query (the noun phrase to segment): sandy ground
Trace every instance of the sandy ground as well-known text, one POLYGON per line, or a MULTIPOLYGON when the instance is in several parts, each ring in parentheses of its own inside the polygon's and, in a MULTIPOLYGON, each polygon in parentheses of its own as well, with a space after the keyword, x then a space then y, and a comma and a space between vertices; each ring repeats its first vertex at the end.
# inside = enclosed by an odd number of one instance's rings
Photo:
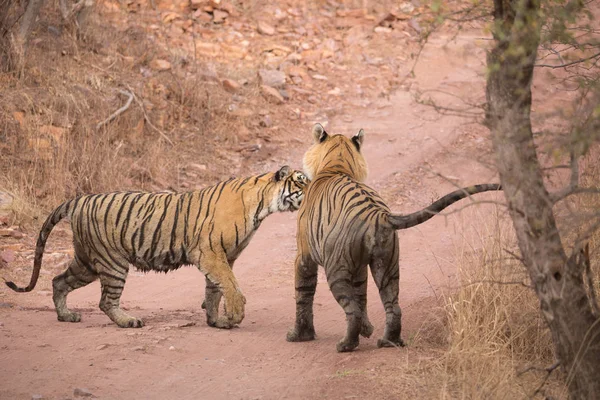
MULTIPOLYGON (((439 296, 453 285, 461 245, 472 240, 474 219, 479 224, 494 208, 487 203, 452 213, 470 202, 466 200, 452 208, 446 217, 437 217, 422 225, 400 233, 401 263, 400 304, 403 310, 403 337, 410 346, 402 349, 376 349, 376 341, 383 333, 384 313, 374 284, 369 285, 369 315, 376 329, 371 339, 363 339, 354 353, 338 354, 334 346, 345 331, 344 313, 333 298, 321 273, 315 303, 316 341, 305 343, 287 343, 284 337, 294 320, 293 261, 295 254, 295 213, 269 216, 236 264, 235 273, 247 299, 245 320, 238 329, 222 330, 207 327, 201 304, 204 294, 204 276, 191 266, 166 275, 130 273, 122 301, 123 307, 146 321, 143 329, 119 329, 97 308, 100 294, 99 281, 70 294, 69 306, 82 312, 83 322, 75 324, 57 322, 48 283, 54 274, 43 273, 39 288, 28 294, 16 294, 0 288, 0 399, 29 399, 36 393, 47 399, 74 398, 74 388, 84 388, 101 399, 203 399, 402 398, 403 376, 389 380, 389 372, 399 365, 416 364, 444 344, 413 345, 423 330, 423 323, 439 296)), ((366 132, 364 152, 371 169, 367 182, 382 193, 393 209, 403 213, 416 210, 458 186, 497 181, 497 177, 480 162, 486 160, 486 132, 458 117, 438 115, 433 109, 414 103, 410 92, 399 92, 375 105, 329 122, 329 133, 354 134, 361 126, 366 132)), ((416 72, 418 88, 447 91, 481 101, 484 54, 477 41, 478 34, 463 33, 453 43, 438 35, 423 54, 416 72)), ((311 143, 309 131, 298 133, 305 142, 288 155, 289 165, 300 166, 303 152, 311 143)), ((50 236, 49 247, 65 247, 67 234, 50 236)), ((501 199, 496 193, 478 196, 481 200, 501 199)), ((447 105, 454 104, 451 97, 437 94, 447 105)), ((48 271, 56 261, 47 258, 43 268, 48 271)))

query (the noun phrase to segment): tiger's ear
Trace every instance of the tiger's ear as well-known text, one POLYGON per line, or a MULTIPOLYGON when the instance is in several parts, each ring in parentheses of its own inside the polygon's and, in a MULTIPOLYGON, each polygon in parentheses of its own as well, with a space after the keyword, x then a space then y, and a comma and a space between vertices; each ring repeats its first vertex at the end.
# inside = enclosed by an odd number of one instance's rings
POLYGON ((316 123, 313 127, 312 131, 314 137, 315 143, 321 143, 326 140, 329 135, 327 133, 324 128, 320 123, 316 123))
POLYGON ((286 178, 290 173, 290 167, 286 165, 282 167, 275 173, 274 178, 275 181, 278 182, 286 178))
POLYGON ((364 136, 365 134, 363 129, 360 129, 358 133, 354 136, 352 137, 352 141, 358 150, 360 151, 361 148, 364 140, 364 136))

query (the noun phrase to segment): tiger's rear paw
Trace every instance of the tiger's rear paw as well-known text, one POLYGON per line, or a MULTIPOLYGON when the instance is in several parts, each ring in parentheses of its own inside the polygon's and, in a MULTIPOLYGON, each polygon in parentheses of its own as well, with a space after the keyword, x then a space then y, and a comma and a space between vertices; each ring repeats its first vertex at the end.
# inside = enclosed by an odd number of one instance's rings
POLYGON ((81 314, 76 312, 68 312, 63 314, 59 314, 57 317, 58 321, 65 322, 80 322, 81 320, 81 314))
POLYGON ((377 341, 377 346, 378 348, 387 347, 403 347, 406 345, 405 344, 402 339, 398 338, 398 339, 393 341, 386 339, 382 338, 377 341))
POLYGON ((215 327, 221 329, 231 329, 237 326, 237 325, 231 322, 231 321, 224 317, 220 317, 215 321, 211 321, 211 323, 209 323, 210 326, 215 327))
POLYGON ((140 328, 144 326, 144 324, 142 320, 138 318, 132 317, 128 318, 117 321, 115 321, 119 327, 124 328, 140 328))
POLYGON ((288 332, 286 338, 287 342, 300 342, 311 341, 315 339, 315 333, 314 329, 304 328, 306 329, 300 329, 294 328, 288 332))
POLYGON ((361 328, 360 335, 366 338, 369 338, 372 334, 374 330, 374 328, 372 324, 367 320, 363 319, 361 328))
POLYGON ((348 340, 345 338, 339 342, 337 343, 336 348, 338 352, 349 352, 354 350, 359 345, 359 341, 348 340))
POLYGON ((229 322, 232 326, 241 323, 245 316, 244 312, 246 300, 244 296, 240 292, 236 292, 231 298, 225 298, 225 314, 229 322))

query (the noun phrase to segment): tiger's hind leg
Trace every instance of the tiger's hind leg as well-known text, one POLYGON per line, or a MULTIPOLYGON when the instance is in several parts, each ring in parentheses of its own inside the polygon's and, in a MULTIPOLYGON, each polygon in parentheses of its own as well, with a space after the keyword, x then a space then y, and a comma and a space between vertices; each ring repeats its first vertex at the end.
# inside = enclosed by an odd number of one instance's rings
POLYGON ((386 313, 386 323, 383 337, 377 341, 377 347, 392 347, 405 346, 401 338, 401 310, 398 303, 399 285, 398 242, 395 232, 391 236, 390 240, 384 240, 380 247, 376 248, 374 252, 374 256, 370 264, 372 275, 379 290, 380 297, 386 313))
POLYGON ((124 312, 120 307, 120 299, 127 277, 129 266, 126 261, 120 261, 109 268, 101 264, 101 270, 99 270, 102 294, 99 306, 102 311, 114 322, 121 328, 139 328, 143 326, 143 321, 124 312))
POLYGON ((299 342, 315 340, 315 331, 313 321, 313 304, 318 278, 318 265, 311 260, 306 258, 299 252, 296 258, 295 267, 295 289, 296 311, 296 319, 294 328, 289 331, 286 338, 288 342, 299 342))
POLYGON ((82 261, 75 258, 70 264, 66 271, 54 278, 52 282, 53 286, 53 299, 55 306, 58 320, 66 322, 80 322, 81 316, 79 313, 71 311, 67 308, 66 302, 67 294, 76 289, 87 285, 98 278, 97 273, 82 261))
POLYGON ((343 308, 346 315, 347 327, 347 331, 345 337, 339 341, 336 347, 338 352, 346 352, 353 351, 359 344, 359 335, 363 328, 362 320, 363 318, 363 311, 359 302, 355 295, 355 291, 353 285, 354 280, 349 268, 341 265, 325 266, 328 283, 331 291, 339 305, 343 308))
POLYGON ((354 296, 362 312, 362 321, 360 335, 364 337, 368 338, 372 335, 374 328, 372 324, 370 323, 367 312, 367 297, 368 275, 368 270, 366 265, 360 267, 357 274, 353 280, 354 296))

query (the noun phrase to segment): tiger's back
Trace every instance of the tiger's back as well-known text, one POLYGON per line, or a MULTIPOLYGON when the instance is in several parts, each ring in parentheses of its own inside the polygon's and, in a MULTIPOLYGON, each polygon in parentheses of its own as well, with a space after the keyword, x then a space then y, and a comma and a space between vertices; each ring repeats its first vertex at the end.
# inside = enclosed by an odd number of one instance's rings
POLYGON ((399 250, 397 230, 411 227, 426 221, 453 203, 472 194, 500 189, 500 185, 492 184, 476 185, 451 192, 422 210, 407 215, 393 214, 377 193, 363 183, 367 175, 367 165, 360 151, 364 138, 363 129, 350 139, 340 135, 330 135, 318 123, 313 129, 314 143, 304 155, 304 170, 312 181, 300 210, 298 218, 298 252, 295 267, 296 311, 296 324, 286 337, 288 341, 306 341, 315 339, 313 320, 313 304, 319 265, 323 265, 331 292, 346 314, 347 326, 346 336, 336 345, 339 352, 351 351, 359 345, 359 335, 368 337, 374 332, 366 310, 368 266, 378 289, 386 314, 386 323, 383 337, 378 340, 378 347, 402 346, 401 331, 401 310, 398 303, 399 284, 399 250))

